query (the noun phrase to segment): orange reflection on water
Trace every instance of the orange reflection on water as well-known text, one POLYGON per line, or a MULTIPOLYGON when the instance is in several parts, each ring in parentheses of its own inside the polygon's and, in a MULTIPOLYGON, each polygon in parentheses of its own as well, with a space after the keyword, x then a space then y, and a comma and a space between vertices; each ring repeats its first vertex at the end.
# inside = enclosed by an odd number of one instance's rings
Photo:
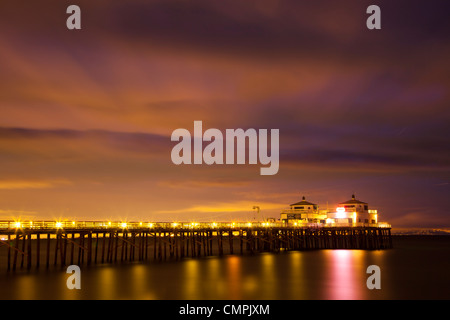
POLYGON ((190 299, 200 299, 201 295, 199 285, 201 282, 201 278, 200 261, 193 259, 185 262, 184 269, 184 288, 183 293, 185 297, 190 297, 190 299))
POLYGON ((227 260, 227 267, 229 282, 229 293, 232 299, 242 299, 242 292, 241 288, 242 284, 241 271, 241 258, 236 256, 230 256, 227 260))
POLYGON ((364 271, 362 266, 363 252, 360 250, 331 250, 327 252, 327 258, 331 260, 327 264, 332 269, 326 272, 330 274, 326 277, 328 281, 326 293, 326 298, 332 300, 353 300, 364 299, 364 291, 363 291, 365 284, 364 271))

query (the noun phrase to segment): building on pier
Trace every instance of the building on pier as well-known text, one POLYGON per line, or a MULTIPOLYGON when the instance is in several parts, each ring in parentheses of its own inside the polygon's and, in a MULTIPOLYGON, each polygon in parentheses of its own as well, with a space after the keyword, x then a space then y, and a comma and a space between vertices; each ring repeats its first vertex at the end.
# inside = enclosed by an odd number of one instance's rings
POLYGON ((369 209, 368 203, 358 200, 357 200, 353 194, 350 200, 340 203, 339 204, 334 212, 328 212, 328 222, 335 223, 341 223, 364 224, 378 224, 378 217, 377 210, 369 209))
POLYGON ((325 223, 327 218, 327 213, 319 210, 319 206, 317 204, 307 201, 304 195, 301 201, 290 205, 290 208, 282 211, 281 215, 281 219, 284 223, 289 224, 293 224, 320 223, 325 223))
POLYGON ((370 209, 368 203, 356 199, 354 194, 351 199, 347 201, 339 203, 337 206, 330 208, 322 209, 321 210, 317 204, 307 201, 303 195, 302 201, 290 205, 290 208, 282 211, 281 213, 280 220, 287 225, 305 225, 315 224, 332 226, 333 225, 341 225, 358 226, 371 225, 376 226, 378 223, 378 210, 370 209))

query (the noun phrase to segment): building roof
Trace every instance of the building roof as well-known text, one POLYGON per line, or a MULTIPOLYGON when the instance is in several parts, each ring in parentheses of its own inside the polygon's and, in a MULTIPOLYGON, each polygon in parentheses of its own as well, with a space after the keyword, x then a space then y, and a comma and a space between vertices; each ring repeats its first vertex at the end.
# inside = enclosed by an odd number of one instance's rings
POLYGON ((368 204, 366 203, 355 199, 355 195, 352 195, 352 199, 341 203, 339 204, 368 204))
POLYGON ((302 201, 292 204, 289 206, 300 205, 316 205, 316 204, 306 201, 304 195, 302 198, 302 201))

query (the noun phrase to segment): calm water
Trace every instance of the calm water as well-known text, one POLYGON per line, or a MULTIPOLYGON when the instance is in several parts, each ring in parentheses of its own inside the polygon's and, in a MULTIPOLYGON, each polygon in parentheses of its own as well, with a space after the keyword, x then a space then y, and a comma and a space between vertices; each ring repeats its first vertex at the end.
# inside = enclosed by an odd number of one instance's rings
POLYGON ((0 299, 202 299, 272 299, 281 300, 304 299, 450 299, 450 236, 421 237, 400 237, 394 239, 394 249, 384 251, 334 250, 258 254, 253 256, 237 256, 213 257, 184 260, 180 262, 156 262, 110 265, 97 265, 81 268, 81 290, 69 290, 66 286, 67 275, 64 269, 30 271, 22 270, 7 272, 4 263, 0 272, 0 299), (366 268, 373 263, 381 268, 381 290, 369 290, 366 286, 366 268))

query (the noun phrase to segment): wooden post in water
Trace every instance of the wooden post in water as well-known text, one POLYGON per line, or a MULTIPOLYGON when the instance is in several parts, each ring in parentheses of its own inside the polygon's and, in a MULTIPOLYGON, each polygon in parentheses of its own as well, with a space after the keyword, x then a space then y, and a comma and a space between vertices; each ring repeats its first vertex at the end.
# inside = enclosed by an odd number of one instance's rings
POLYGON ((117 262, 118 249, 119 243, 119 233, 120 232, 116 231, 114 232, 113 233, 113 238, 112 247, 113 245, 112 251, 114 251, 114 257, 111 258, 112 259, 114 258, 114 262, 117 262))
POLYGON ((73 265, 74 263, 74 254, 75 238, 75 232, 72 232, 71 235, 71 247, 70 260, 70 264, 73 265))
POLYGON ((99 232, 96 232, 96 236, 95 249, 95 255, 94 262, 96 265, 97 261, 98 245, 99 239, 99 232))
POLYGON ((102 263, 104 263, 105 248, 106 238, 106 232, 103 232, 102 247, 102 263))
POLYGON ((60 234, 58 230, 56 233, 56 236, 55 248, 54 259, 54 265, 58 264, 57 263, 57 256, 59 255, 57 255, 59 248, 59 242, 60 234))
POLYGON ((23 268, 25 257, 25 252, 26 238, 26 234, 24 233, 22 233, 22 248, 21 252, 22 250, 21 257, 21 266, 19 267, 23 268))
POLYGON ((153 256, 154 260, 156 260, 157 244, 156 230, 155 232, 154 230, 153 240, 154 238, 153 245, 153 256))
POLYGON ((49 262, 50 256, 49 258, 50 252, 50 244, 51 240, 50 242, 51 235, 50 237, 50 232, 48 232, 47 235, 47 243, 46 260, 46 265, 47 269, 49 266, 49 262))
POLYGON ((11 251, 11 236, 12 235, 8 234, 8 240, 7 238, 8 244, 8 249, 7 264, 8 264, 7 267, 8 272, 10 269, 11 251))
POLYGON ((17 257, 19 244, 19 237, 18 232, 16 229, 15 236, 15 246, 13 262, 13 270, 17 269, 16 268, 17 257))
POLYGON ((148 260, 148 247, 149 233, 147 230, 145 233, 145 260, 148 260))
POLYGON ((135 256, 136 240, 136 233, 134 232, 132 232, 132 245, 130 246, 131 252, 129 253, 132 253, 131 257, 131 261, 134 261, 135 260, 135 256))
POLYGON ((88 240, 87 257, 87 264, 90 265, 92 260, 92 232, 90 231, 88 231, 88 240))
POLYGON ((233 254, 234 253, 233 242, 233 232, 231 228, 230 227, 229 234, 229 238, 230 254, 233 254))
POLYGON ((66 258, 67 254, 66 253, 67 251, 68 237, 69 234, 67 233, 65 233, 64 242, 63 259, 63 266, 65 266, 66 262, 66 258))
POLYGON ((220 229, 218 231, 218 236, 219 252, 219 256, 222 256, 223 254, 223 240, 222 235, 223 237, 222 231, 224 230, 220 229))
POLYGON ((121 255, 121 261, 125 260, 124 259, 125 251, 125 243, 124 234, 122 234, 122 240, 121 244, 122 242, 121 255))
POLYGON ((158 257, 159 261, 161 261, 163 256, 162 253, 162 247, 161 240, 162 242, 161 236, 162 238, 162 232, 160 232, 162 231, 158 232, 158 257))
POLYGON ((29 232, 29 233, 25 235, 28 239, 27 242, 27 269, 29 269, 31 268, 32 258, 31 238, 31 232, 29 232))

